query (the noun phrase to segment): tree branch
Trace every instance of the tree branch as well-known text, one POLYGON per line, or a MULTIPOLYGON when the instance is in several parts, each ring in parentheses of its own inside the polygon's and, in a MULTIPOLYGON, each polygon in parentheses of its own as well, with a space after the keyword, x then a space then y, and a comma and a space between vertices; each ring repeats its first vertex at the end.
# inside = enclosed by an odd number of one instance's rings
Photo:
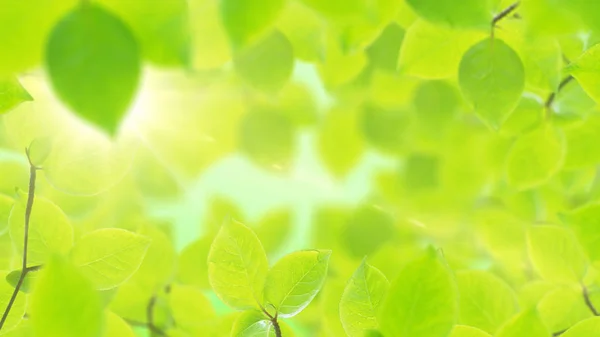
POLYGON ((591 301, 587 288, 584 285, 583 287, 583 295, 586 305, 590 310, 593 314, 595 316, 599 316, 599 314, 598 312, 591 301))
POLYGON ((520 1, 517 1, 496 15, 494 17, 492 21, 492 27, 495 27, 497 23, 510 14, 520 5, 520 1))
POLYGON ((565 77, 560 83, 556 91, 550 94, 547 99, 545 103, 545 107, 547 110, 547 116, 551 113, 548 111, 550 111, 558 93, 568 84, 573 80, 574 80, 574 76, 568 75, 570 76, 565 77))
POLYGON ((25 213, 24 236, 24 241, 21 274, 10 299, 0 321, 0 329, 1 331, 14 304, 28 272, 39 269, 39 266, 28 268, 27 266, 29 231, 29 224, 34 202, 35 191, 37 175, 37 172, 40 168, 34 165, 31 160, 29 153, 29 148, 25 149, 30 168, 30 175, 27 201, 25 213))
MULTIPOLYGON (((585 301, 586 305, 590 310, 594 316, 600 316, 599 312, 597 310, 591 301, 587 287, 583 285, 582 285, 584 301, 585 301)), ((567 329, 553 333, 553 337, 556 337, 561 335, 567 331, 568 331, 568 327, 567 329)))
POLYGON ((278 337, 282 337, 281 328, 277 319, 277 315, 275 315, 271 320, 272 323, 275 331, 275 336, 278 337))
POLYGON ((157 299, 156 295, 152 297, 151 298, 148 304, 146 312, 147 317, 147 321, 146 325, 149 330, 154 334, 161 336, 167 336, 167 334, 155 325, 154 324, 154 311, 156 304, 157 299))

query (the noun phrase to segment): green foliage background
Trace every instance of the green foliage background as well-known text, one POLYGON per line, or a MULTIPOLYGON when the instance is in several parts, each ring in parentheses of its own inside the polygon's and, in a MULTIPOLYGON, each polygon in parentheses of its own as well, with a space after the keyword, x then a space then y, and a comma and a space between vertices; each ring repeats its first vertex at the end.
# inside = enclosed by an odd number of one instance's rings
POLYGON ((37 0, 0 3, 0 150, 0 337, 39 337, 354 336, 417 337, 600 337, 600 186, 599 181, 600 145, 600 3, 584 0, 146 0, 37 0))

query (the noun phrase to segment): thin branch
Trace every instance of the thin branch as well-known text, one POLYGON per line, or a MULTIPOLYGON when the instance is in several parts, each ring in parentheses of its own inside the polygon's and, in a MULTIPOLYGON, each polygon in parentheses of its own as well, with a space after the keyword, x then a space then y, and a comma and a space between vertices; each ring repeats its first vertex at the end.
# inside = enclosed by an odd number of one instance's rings
POLYGON ((275 331, 275 336, 278 337, 282 337, 281 327, 280 326, 277 318, 278 318, 276 314, 271 320, 272 323, 275 331))
POLYGON ((559 336, 563 334, 567 331, 568 331, 568 329, 564 329, 564 330, 559 331, 552 334, 553 337, 555 337, 559 336))
POLYGON ((574 78, 573 76, 569 75, 569 76, 565 77, 560 83, 556 91, 550 94, 547 99, 545 103, 545 107, 548 111, 547 114, 550 114, 549 110, 550 111, 558 93, 568 84, 575 79, 574 78))
POLYGON ((34 202, 35 191, 37 175, 37 172, 40 168, 34 165, 31 160, 28 147, 25 151, 26 153, 30 168, 30 175, 28 195, 25 213, 24 239, 21 274, 10 299, 0 321, 0 330, 2 330, 14 303, 23 284, 28 272, 39 269, 39 266, 31 267, 32 269, 27 268, 28 247, 29 237, 29 224, 34 202))
POLYGON ((154 324, 154 311, 156 304, 157 299, 156 295, 152 297, 151 298, 146 309, 147 320, 146 327, 154 334, 161 336, 166 336, 168 335, 154 324))
POLYGON ((599 316, 599 314, 598 312, 591 301, 590 297, 589 296, 588 290, 584 285, 583 287, 583 295, 585 302, 587 306, 593 314, 595 316, 599 316))
POLYGON ((520 1, 517 1, 499 13, 495 16, 494 17, 492 21, 492 27, 494 27, 497 23, 510 14, 520 5, 520 1))

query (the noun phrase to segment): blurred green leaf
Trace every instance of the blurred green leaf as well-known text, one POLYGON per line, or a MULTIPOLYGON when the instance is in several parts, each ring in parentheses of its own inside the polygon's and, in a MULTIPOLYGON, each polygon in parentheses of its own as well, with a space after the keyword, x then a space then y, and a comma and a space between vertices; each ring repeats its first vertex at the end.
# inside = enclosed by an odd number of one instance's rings
POLYGON ((583 280, 588 267, 588 261, 574 235, 569 229, 556 226, 534 226, 527 232, 528 249, 531 261, 535 269, 539 274, 543 278, 549 281, 565 283, 577 283, 583 280))
POLYGON ((511 47, 501 40, 497 39, 486 39, 471 47, 464 55, 459 66, 459 84, 464 95, 472 104, 479 117, 489 126, 493 129, 499 129, 513 111, 518 103, 524 89, 525 79, 524 67, 519 56, 511 47))
POLYGON ((251 85, 260 90, 271 92, 281 89, 288 80, 292 73, 294 62, 294 56, 292 46, 285 36, 279 31, 275 30, 269 35, 253 44, 242 49, 235 54, 233 60, 234 66, 239 75, 251 85))
POLYGON ((59 257, 53 256, 41 273, 31 298, 30 311, 32 325, 36 335, 51 337, 100 337, 104 324, 104 314, 99 296, 94 290, 91 283, 70 264, 59 257))
POLYGON ((595 337, 600 336, 600 318, 594 317, 581 321, 572 327, 561 336, 566 337, 580 337, 578 336, 595 337))
POLYGON ((379 319, 381 326, 381 331, 387 336, 437 337, 447 336, 458 319, 458 294, 455 283, 449 269, 436 251, 431 247, 426 255, 407 265, 400 273, 397 279, 391 283, 390 289, 380 311, 379 319))
POLYGON ((251 0, 224 0, 220 2, 220 14, 222 22, 229 36, 231 42, 234 47, 242 47, 253 42, 270 28, 274 23, 283 8, 284 0, 265 0, 258 3, 251 0))
POLYGON ((531 310, 525 310, 515 316, 501 328, 495 336, 500 337, 528 336, 531 337, 546 337, 550 335, 550 333, 547 328, 540 319, 538 312, 535 310, 529 309, 531 310))
POLYGON ((499 327, 517 313, 517 299, 512 289, 502 280, 490 273, 481 271, 462 271, 457 273, 456 278, 460 296, 460 323, 466 325, 478 328, 493 335, 499 327))
POLYGON ((456 325, 453 329, 449 337, 490 337, 492 336, 483 331, 479 329, 473 327, 462 325, 456 325))
POLYGON ((96 5, 84 3, 73 10, 56 25, 49 38, 46 51, 46 63, 52 84, 58 96, 71 108, 84 119, 112 134, 116 133, 118 126, 132 102, 137 89, 140 73, 140 58, 136 39, 127 26, 110 12, 96 5))
POLYGON ((6 113, 13 109, 22 103, 29 101, 33 101, 33 98, 27 91, 20 83, 16 78, 13 77, 0 81, 0 114, 6 113))
POLYGON ((492 19, 491 11, 489 6, 490 2, 485 0, 469 0, 457 2, 452 0, 406 0, 419 16, 436 23, 442 23, 452 27, 465 28, 477 28, 486 29, 490 26, 492 19))
POLYGON ((507 166, 507 181, 514 187, 520 190, 530 189, 544 184, 561 169, 564 161, 566 150, 564 138, 560 131, 555 129, 551 126, 544 125, 522 136, 516 140, 508 154, 506 166, 507 166))

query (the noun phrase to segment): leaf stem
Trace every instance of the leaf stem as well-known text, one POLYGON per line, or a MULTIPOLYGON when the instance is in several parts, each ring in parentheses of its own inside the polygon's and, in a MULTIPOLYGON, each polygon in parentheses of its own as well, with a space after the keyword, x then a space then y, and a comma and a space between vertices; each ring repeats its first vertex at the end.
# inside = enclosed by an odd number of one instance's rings
POLYGON ((272 323, 275 331, 275 336, 278 337, 282 337, 281 328, 277 319, 277 315, 275 315, 271 320, 272 323))
POLYGON ((598 312, 591 301, 587 287, 583 286, 583 295, 586 305, 590 310, 593 314, 595 316, 599 316, 599 314, 598 312))
POLYGON ((545 103, 546 113, 546 119, 550 118, 551 113, 551 109, 556 97, 564 87, 572 81, 574 80, 574 76, 568 75, 570 76, 565 77, 560 83, 556 91, 551 93, 548 97, 545 103))
POLYGON ((37 171, 41 169, 33 164, 30 157, 29 148, 25 149, 30 168, 30 175, 27 201, 25 213, 24 239, 21 274, 10 299, 0 321, 0 331, 1 331, 15 302, 19 292, 23 284, 27 274, 31 271, 37 270, 41 266, 36 266, 29 268, 27 266, 29 231, 30 220, 34 202, 35 191, 37 175, 37 171))

